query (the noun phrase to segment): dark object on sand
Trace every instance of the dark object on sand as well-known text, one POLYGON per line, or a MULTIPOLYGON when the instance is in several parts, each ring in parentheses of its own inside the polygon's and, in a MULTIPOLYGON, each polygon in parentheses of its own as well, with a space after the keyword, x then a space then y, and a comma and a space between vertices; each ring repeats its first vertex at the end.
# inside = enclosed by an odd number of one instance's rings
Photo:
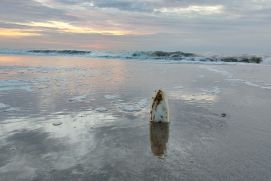
POLYGON ((54 126, 58 126, 62 124, 62 122, 56 122, 52 123, 54 126))
POLYGON ((226 113, 222 113, 221 116, 222 117, 226 117, 226 113))

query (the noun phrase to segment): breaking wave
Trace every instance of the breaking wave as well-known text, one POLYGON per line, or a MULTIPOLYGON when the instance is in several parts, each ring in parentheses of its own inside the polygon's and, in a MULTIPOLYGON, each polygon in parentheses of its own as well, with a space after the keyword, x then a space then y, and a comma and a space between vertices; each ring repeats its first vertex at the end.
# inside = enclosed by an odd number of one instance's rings
POLYGON ((64 54, 69 55, 82 55, 91 53, 91 51, 87 51, 73 50, 28 50, 27 52, 31 53, 40 54, 54 54, 52 55, 56 54, 56 55, 58 54, 63 55, 61 54, 66 55, 64 54))
POLYGON ((0 54, 24 55, 28 55, 51 56, 79 56, 86 57, 115 59, 119 59, 148 60, 159 60, 165 62, 170 62, 174 63, 181 62, 214 62, 221 63, 225 62, 238 63, 263 63, 263 57, 259 56, 249 55, 235 56, 204 56, 196 54, 179 51, 172 52, 160 51, 147 51, 125 52, 119 52, 101 51, 79 50, 15 50, 1 49, 0 54))

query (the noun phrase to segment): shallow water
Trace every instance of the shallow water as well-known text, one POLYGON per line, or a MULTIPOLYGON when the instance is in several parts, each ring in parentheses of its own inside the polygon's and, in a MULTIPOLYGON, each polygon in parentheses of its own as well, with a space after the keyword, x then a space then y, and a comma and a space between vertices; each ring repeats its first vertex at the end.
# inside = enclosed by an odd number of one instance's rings
POLYGON ((271 91, 270 66, 258 65, 208 65, 164 64, 152 62, 129 62, 114 60, 100 60, 85 58, 18 56, 0 56, 0 180, 209 180, 271 180, 271 140, 270 101, 271 91), (170 125, 156 125, 150 124, 148 114, 150 101, 154 90, 162 87, 168 93, 170 110, 170 125))

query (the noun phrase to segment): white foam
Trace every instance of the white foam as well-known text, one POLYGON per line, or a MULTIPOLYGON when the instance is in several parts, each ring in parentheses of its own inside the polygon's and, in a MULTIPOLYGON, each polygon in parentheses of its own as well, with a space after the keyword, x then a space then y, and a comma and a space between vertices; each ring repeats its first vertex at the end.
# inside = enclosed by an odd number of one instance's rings
POLYGON ((266 83, 263 81, 257 81, 257 83, 255 82, 253 82, 241 79, 226 79, 227 81, 236 82, 242 83, 248 86, 252 87, 256 87, 264 89, 271 89, 271 84, 267 83, 266 83))
POLYGON ((107 108, 103 107, 99 107, 95 109, 95 111, 100 112, 107 112, 109 110, 107 108))
POLYGON ((199 66, 200 68, 205 69, 212 72, 217 73, 224 76, 228 78, 232 78, 233 75, 229 72, 227 71, 216 68, 215 68, 212 66, 199 66))
MULTIPOLYGON (((261 88, 264 89, 270 89, 271 86, 263 81, 257 81, 253 82, 241 79, 234 79, 232 74, 224 70, 220 70, 209 66, 201 66, 199 67, 222 75, 225 76, 227 81, 235 82, 239 82, 244 84, 248 86, 261 88)), ((249 77, 252 78, 254 77, 249 77)))
POLYGON ((209 93, 211 92, 208 90, 202 89, 201 92, 196 92, 194 93, 182 91, 170 91, 169 94, 168 93, 170 99, 181 100, 182 100, 193 103, 195 102, 199 104, 200 103, 204 104, 208 103, 212 103, 216 102, 217 98, 217 95, 213 93, 209 93))
POLYGON ((5 109, 9 107, 9 106, 3 103, 0 103, 0 110, 3 109, 5 109))
POLYGON ((218 87, 216 86, 210 89, 200 89, 204 92, 202 93, 215 94, 215 95, 221 93, 221 89, 218 87))
POLYGON ((148 102, 147 98, 143 99, 142 99, 137 103, 140 108, 144 108, 148 106, 148 102))
POLYGON ((175 86, 174 89, 183 89, 183 86, 175 86))
POLYGON ((20 109, 16 107, 12 107, 9 105, 2 103, 0 103, 0 112, 6 112, 19 111, 20 109))
POLYGON ((87 96, 88 95, 80 95, 82 96, 77 96, 69 99, 70 102, 74 102, 74 101, 78 102, 82 102, 86 100, 87 96))
POLYGON ((20 111, 20 108, 14 107, 9 107, 9 108, 4 111, 6 112, 19 111, 20 111))
POLYGON ((263 62, 261 63, 266 64, 270 65, 271 63, 271 57, 269 56, 265 56, 267 57, 263 57, 263 62))
POLYGON ((136 113, 137 111, 137 113, 142 111, 145 110, 145 109, 148 105, 148 101, 145 97, 144 99, 142 99, 137 102, 132 102, 126 103, 122 102, 118 104, 117 105, 117 106, 120 111, 121 112, 136 113))
POLYGON ((271 90, 271 86, 267 86, 269 87, 262 87, 260 88, 267 89, 271 90))
POLYGON ((243 80, 244 83, 249 86, 258 87, 262 87, 260 85, 253 83, 252 82, 243 80))
POLYGON ((115 99, 120 98, 120 96, 116 94, 112 94, 114 95, 104 95, 104 98, 108 99, 112 100, 110 99, 115 99))
POLYGON ((137 112, 141 110, 141 109, 138 105, 128 104, 123 104, 119 105, 119 107, 122 111, 127 112, 137 112))

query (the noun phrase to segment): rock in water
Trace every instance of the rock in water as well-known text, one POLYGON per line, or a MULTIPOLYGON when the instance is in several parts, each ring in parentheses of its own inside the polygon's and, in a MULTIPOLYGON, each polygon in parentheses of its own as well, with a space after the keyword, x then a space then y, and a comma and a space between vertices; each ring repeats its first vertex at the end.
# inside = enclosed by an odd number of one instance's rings
POLYGON ((159 90, 155 92, 155 97, 154 95, 153 100, 150 113, 150 121, 157 122, 169 122, 169 114, 168 101, 166 95, 162 90, 159 90))

